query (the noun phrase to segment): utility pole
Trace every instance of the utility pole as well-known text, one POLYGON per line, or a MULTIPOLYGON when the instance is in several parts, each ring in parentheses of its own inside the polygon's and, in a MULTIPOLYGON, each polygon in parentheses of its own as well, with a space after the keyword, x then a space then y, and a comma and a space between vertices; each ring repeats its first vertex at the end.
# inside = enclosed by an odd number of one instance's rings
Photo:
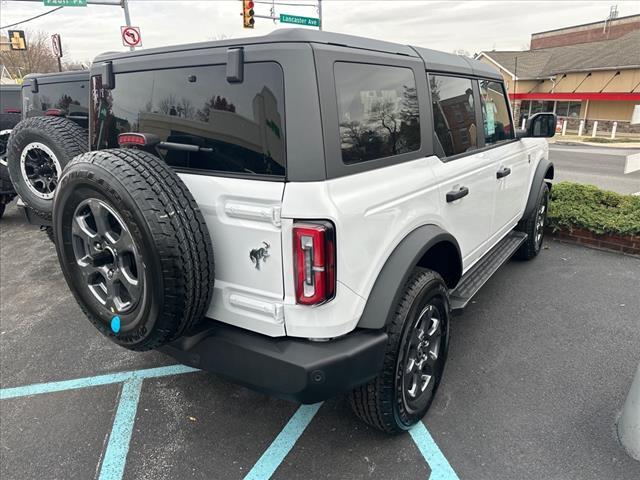
POLYGON ((322 0, 318 0, 318 6, 319 24, 319 31, 322 31, 323 29, 322 10, 322 0))

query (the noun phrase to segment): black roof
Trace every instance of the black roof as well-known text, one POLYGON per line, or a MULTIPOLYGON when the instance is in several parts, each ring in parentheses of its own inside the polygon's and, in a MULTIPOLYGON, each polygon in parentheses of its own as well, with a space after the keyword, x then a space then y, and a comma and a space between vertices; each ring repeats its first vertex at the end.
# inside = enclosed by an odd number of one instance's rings
POLYGON ((31 85, 31 79, 37 78, 39 84, 48 84, 64 82, 81 81, 89 81, 90 71, 88 70, 73 70, 73 71, 42 73, 32 73, 25 76, 23 80, 23 86, 31 85))
POLYGON ((282 28, 263 36, 221 40, 163 47, 126 52, 108 52, 99 55, 94 59, 94 63, 123 58, 133 58, 162 53, 170 53, 231 46, 238 46, 271 43, 310 43, 334 45, 384 53, 395 54, 413 57, 421 57, 429 69, 451 71, 463 74, 472 74, 491 77, 498 79, 502 78, 498 71, 486 63, 464 57, 439 51, 345 34, 296 28, 282 28))

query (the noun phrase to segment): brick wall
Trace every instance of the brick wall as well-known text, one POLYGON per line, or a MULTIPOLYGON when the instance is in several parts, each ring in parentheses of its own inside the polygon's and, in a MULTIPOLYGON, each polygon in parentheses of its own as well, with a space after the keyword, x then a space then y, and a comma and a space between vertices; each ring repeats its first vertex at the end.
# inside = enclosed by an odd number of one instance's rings
POLYGON ((599 235, 584 229, 574 227, 572 230, 561 230, 554 232, 549 229, 547 230, 552 236, 561 240, 588 246, 627 254, 640 255, 640 235, 627 235, 609 234, 599 235))
POLYGON ((603 31, 604 22, 586 26, 563 29, 556 32, 543 32, 539 34, 532 34, 531 39, 530 49, 533 50, 552 47, 578 44, 606 40, 616 39, 632 31, 640 29, 640 18, 636 19, 619 19, 627 21, 618 23, 614 21, 608 29, 606 35, 603 31))

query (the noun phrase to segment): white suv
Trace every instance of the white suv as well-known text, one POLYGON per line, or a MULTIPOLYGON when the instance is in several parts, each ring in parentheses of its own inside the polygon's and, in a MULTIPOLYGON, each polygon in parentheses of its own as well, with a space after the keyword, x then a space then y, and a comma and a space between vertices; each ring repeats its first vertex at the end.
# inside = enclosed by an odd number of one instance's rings
POLYGON ((261 37, 102 55, 93 62, 90 121, 91 152, 78 156, 65 168, 54 199, 53 226, 61 268, 74 295, 94 325, 114 342, 133 350, 158 348, 187 364, 215 372, 256 389, 309 404, 348 391, 355 411, 366 422, 389 433, 406 430, 426 413, 442 377, 447 351, 451 311, 460 310, 493 272, 514 254, 527 259, 537 255, 542 239, 549 188, 545 180, 554 177, 545 138, 555 133, 555 115, 542 113, 529 120, 527 131, 516 131, 501 75, 487 64, 436 51, 337 34, 291 29, 261 37))

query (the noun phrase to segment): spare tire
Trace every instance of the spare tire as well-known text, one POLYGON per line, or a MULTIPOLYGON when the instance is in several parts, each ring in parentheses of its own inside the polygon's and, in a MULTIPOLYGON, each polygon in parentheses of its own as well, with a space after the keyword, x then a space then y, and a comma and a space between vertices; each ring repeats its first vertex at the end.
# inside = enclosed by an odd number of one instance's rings
POLYGON ((100 332, 121 346, 138 351, 157 348, 180 337, 204 316, 212 295, 214 282, 213 249, 208 229, 200 209, 182 180, 159 158, 149 153, 137 150, 114 149, 90 152, 76 157, 65 169, 55 195, 53 214, 53 226, 57 254, 65 279, 83 311, 100 332))
POLYGON ((88 151, 88 132, 72 121, 58 117, 32 117, 19 122, 11 132, 7 148, 7 163, 13 186, 24 202, 46 219, 51 219, 54 193, 63 170, 73 157, 88 151))

